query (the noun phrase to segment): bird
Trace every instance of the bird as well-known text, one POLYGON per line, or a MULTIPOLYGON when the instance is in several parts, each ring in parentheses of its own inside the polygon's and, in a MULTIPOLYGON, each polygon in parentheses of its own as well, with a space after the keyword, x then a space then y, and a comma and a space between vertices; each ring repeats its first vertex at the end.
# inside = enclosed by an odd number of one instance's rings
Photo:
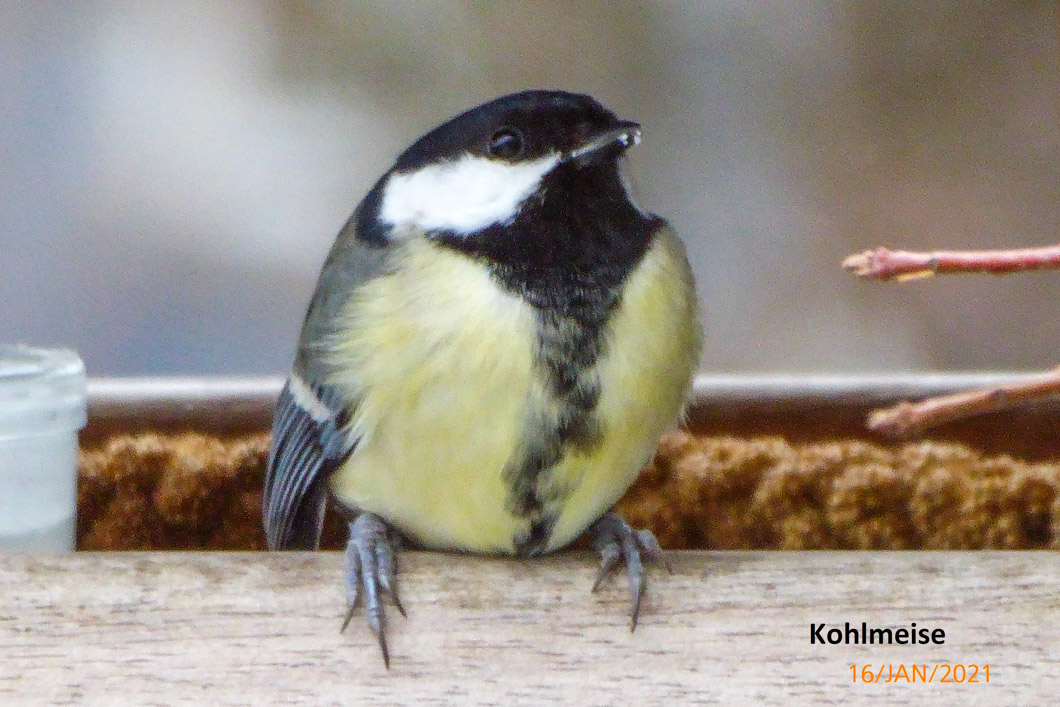
POLYGON ((698 363, 702 339, 694 280, 683 244, 666 220, 634 204, 624 168, 626 151, 641 141, 641 126, 616 114, 588 95, 556 90, 528 90, 497 98, 459 114, 411 143, 369 191, 340 231, 322 267, 298 340, 292 368, 277 401, 262 509, 268 547, 273 550, 317 549, 326 505, 332 502, 348 522, 349 538, 343 558, 347 601, 343 632, 363 599, 365 617, 389 669, 385 602, 407 615, 397 593, 396 562, 399 547, 532 558, 558 549, 586 534, 601 560, 593 592, 621 561, 626 565, 630 596, 630 626, 636 628, 645 581, 644 560, 670 565, 650 530, 635 530, 611 510, 654 454, 660 435, 680 421, 698 363))

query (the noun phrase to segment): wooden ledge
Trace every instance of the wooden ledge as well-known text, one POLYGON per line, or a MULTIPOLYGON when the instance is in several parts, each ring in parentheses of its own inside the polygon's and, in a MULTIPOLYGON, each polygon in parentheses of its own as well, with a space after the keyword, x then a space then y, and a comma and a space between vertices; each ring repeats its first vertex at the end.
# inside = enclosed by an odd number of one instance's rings
POLYGON ((629 634, 625 585, 617 576, 596 596, 588 592, 597 561, 587 553, 570 553, 529 561, 419 553, 401 555, 401 593, 410 618, 389 611, 392 670, 385 672, 376 646, 360 618, 342 635, 341 555, 337 553, 84 553, 62 556, 0 556, 0 704, 351 704, 355 702, 409 704, 481 703, 674 704, 777 704, 846 702, 863 694, 884 696, 890 704, 1048 704, 1060 687, 1059 554, 1040 552, 721 552, 673 552, 674 576, 653 571, 638 631, 629 634), (990 664, 990 683, 934 684, 853 685, 851 665, 867 664, 990 664), (862 624, 877 627, 917 626, 945 630, 945 645, 889 646, 810 645, 811 623, 862 624))

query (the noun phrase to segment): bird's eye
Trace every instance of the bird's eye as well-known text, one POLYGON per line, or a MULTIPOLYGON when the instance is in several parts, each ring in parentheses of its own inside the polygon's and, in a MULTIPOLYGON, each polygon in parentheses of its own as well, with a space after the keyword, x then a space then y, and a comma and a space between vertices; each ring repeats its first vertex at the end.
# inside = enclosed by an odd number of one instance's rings
POLYGON ((521 134, 515 129, 506 127, 498 131, 492 135, 489 141, 488 148, 490 155, 504 159, 511 159, 521 154, 523 150, 523 139, 521 134))

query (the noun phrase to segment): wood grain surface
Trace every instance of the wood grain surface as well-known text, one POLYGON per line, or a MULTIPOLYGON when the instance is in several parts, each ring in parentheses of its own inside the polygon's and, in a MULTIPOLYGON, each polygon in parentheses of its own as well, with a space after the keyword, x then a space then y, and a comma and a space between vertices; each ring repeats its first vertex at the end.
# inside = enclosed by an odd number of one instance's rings
POLYGON ((592 555, 574 552, 528 561, 411 552, 401 557, 401 592, 410 617, 390 613, 391 671, 385 671, 376 646, 360 618, 342 635, 341 555, 334 553, 84 553, 62 556, 0 556, 0 704, 166 704, 253 705, 270 704, 811 704, 856 703, 871 695, 891 704, 1049 704, 1060 687, 1060 556, 1051 553, 673 552, 674 576, 653 571, 638 631, 629 633, 625 584, 616 576, 596 596, 587 592, 597 563, 592 555), (879 664, 990 664, 990 683, 944 684, 870 684, 852 683, 851 665, 879 664), (810 623, 844 624, 944 628, 945 645, 889 646, 810 645, 810 623))

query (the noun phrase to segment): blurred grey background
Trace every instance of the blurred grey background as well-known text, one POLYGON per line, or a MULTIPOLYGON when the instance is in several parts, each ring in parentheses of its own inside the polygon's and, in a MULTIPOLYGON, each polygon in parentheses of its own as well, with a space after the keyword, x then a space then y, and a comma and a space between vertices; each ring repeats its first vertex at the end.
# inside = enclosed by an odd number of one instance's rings
POLYGON ((859 282, 838 267, 845 254, 877 245, 917 249, 1043 245, 1060 241, 1060 16, 1056 3, 716 0, 711 2, 363 2, 262 0, 258 2, 1 2, 0 22, 0 341, 76 347, 92 374, 279 374, 287 368, 306 302, 332 238, 371 183, 412 139, 459 111, 498 95, 526 88, 559 88, 590 93, 620 114, 643 122, 646 137, 630 159, 640 202, 670 219, 684 235, 697 275, 709 339, 702 366, 714 372, 840 372, 923 369, 1041 369, 1060 361, 1060 274, 936 278, 899 285, 859 282))

